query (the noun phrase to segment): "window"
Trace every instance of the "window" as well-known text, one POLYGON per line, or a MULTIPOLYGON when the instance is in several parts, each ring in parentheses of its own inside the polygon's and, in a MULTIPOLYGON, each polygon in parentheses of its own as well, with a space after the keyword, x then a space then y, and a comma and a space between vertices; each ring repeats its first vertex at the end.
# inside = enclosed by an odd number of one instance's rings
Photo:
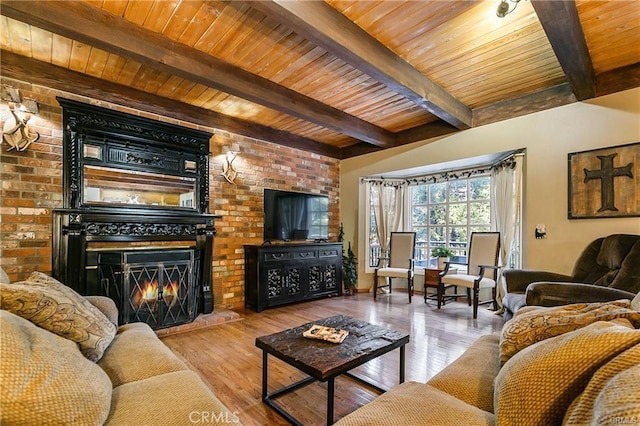
POLYGON ((311 197, 307 200, 309 231, 309 238, 321 238, 328 235, 328 227, 329 223, 328 214, 328 197, 311 197))
POLYGON ((452 249, 461 260, 466 257, 466 250, 471 233, 491 231, 491 179, 489 175, 465 179, 461 179, 443 182, 424 184, 411 187, 411 229, 416 232, 416 266, 429 267, 436 266, 436 259, 430 256, 431 250, 436 247, 446 247, 452 249))
MULTIPOLYGON (((460 261, 464 261, 469 238, 472 232, 491 231, 491 178, 488 174, 478 176, 441 182, 421 184, 409 187, 410 195, 407 199, 407 211, 411 211, 410 230, 416 231, 416 249, 415 258, 417 267, 435 267, 437 260, 429 255, 434 247, 447 247, 453 250, 460 261)), ((379 257, 385 255, 380 252, 380 246, 377 235, 374 208, 377 204, 376 191, 371 191, 369 202, 369 266, 375 266, 379 257)))
MULTIPOLYGON (((502 236, 511 249, 507 259, 502 260, 504 265, 511 268, 520 268, 522 251, 521 221, 523 204, 522 171, 525 154, 523 150, 495 154, 489 163, 485 157, 470 158, 466 161, 478 161, 476 166, 465 169, 447 169, 447 162, 421 168, 424 174, 418 177, 401 177, 404 171, 389 172, 386 177, 363 178, 365 201, 369 206, 368 214, 363 214, 362 219, 367 221, 367 234, 362 242, 367 244, 367 268, 374 267, 382 255, 378 239, 375 215, 380 198, 388 205, 383 211, 383 220, 390 230, 416 232, 416 251, 414 257, 418 268, 435 267, 438 260, 429 256, 435 247, 446 247, 455 252, 455 262, 466 262, 466 250, 472 233, 490 231, 502 228, 502 236), (399 205, 395 203, 395 197, 405 200, 399 205), (383 192, 381 198, 379 187, 391 193, 383 192)), ((415 168, 407 170, 415 173, 415 168)))

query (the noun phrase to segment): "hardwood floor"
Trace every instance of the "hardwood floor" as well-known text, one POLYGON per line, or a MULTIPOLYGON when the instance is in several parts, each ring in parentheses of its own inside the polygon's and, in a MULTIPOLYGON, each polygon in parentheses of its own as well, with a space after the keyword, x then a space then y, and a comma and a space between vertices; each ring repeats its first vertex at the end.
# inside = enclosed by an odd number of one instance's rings
MULTIPOLYGON (((258 314, 250 310, 238 311, 243 319, 235 322, 163 337, 163 342, 168 346, 204 379, 220 400, 231 410, 236 412, 241 422, 246 425, 284 425, 289 424, 261 401, 262 353, 255 345, 255 337, 273 333, 332 315, 343 314, 378 325, 410 333, 410 341, 406 347, 406 380, 425 382, 460 355, 479 336, 501 330, 503 320, 485 307, 480 308, 477 321, 472 319, 472 308, 464 301, 448 303, 439 311, 433 302, 425 304, 421 295, 417 293, 409 305, 406 293, 395 291, 390 295, 381 295, 375 303, 371 294, 363 293, 348 297, 338 297, 268 309, 258 314)), ((324 425, 326 409, 326 383, 314 383, 278 399, 279 403, 306 425, 324 425)), ((335 380, 335 421, 377 397, 377 392, 360 385, 345 376, 335 380)), ((395 350, 356 369, 355 373, 383 388, 390 388, 398 383, 399 351, 395 350)), ((270 356, 269 361, 269 392, 305 377, 303 373, 270 356)))

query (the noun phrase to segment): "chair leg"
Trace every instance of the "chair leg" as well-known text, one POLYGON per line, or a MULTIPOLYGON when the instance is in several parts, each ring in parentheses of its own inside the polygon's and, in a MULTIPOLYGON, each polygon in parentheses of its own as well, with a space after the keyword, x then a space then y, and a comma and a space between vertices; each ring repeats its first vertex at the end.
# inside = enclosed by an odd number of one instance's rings
POLYGON ((471 289, 469 288, 466 289, 467 294, 468 306, 472 306, 471 289))
POLYGON ((388 281, 386 282, 388 282, 389 294, 391 294, 392 290, 392 279, 391 277, 387 277, 388 281))
POLYGON ((378 281, 378 277, 377 270, 378 269, 374 270, 374 276, 373 291, 374 301, 375 301, 377 297, 378 281))
POLYGON ((497 288, 494 286, 492 289, 493 306, 493 310, 496 311, 498 310, 497 295, 497 288))
POLYGON ((413 295, 414 287, 413 277, 412 277, 410 273, 408 276, 408 286, 409 302, 410 304, 413 295))
POLYGON ((475 288, 473 290, 473 319, 477 319, 479 299, 479 289, 475 288))
POLYGON ((437 308, 440 309, 443 301, 444 285, 441 280, 441 277, 439 277, 437 291, 437 308))

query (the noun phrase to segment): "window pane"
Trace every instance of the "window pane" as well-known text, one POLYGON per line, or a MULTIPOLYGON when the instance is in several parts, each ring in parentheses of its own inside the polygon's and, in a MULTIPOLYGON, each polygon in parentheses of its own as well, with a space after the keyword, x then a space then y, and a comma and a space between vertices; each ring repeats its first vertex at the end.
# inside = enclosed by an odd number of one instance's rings
POLYGON ((458 204, 449 204, 449 219, 448 223, 452 225, 467 225, 467 203, 460 203, 458 204))
POLYGON ((485 202, 474 202, 469 204, 470 212, 469 222, 472 224, 490 224, 490 201, 485 202))
POLYGON ((428 228, 424 227, 414 227, 413 231, 417 232, 416 233, 416 241, 419 242, 428 242, 428 228))
POLYGON ((487 226, 476 226, 470 227, 470 232, 490 232, 490 226, 486 225, 487 226))
POLYGON ((429 225, 444 225, 446 222, 446 205, 435 205, 429 207, 429 225))
POLYGON ((378 245, 377 230, 377 226, 373 209, 372 207, 370 210, 370 222, 369 237, 370 245, 378 245))
POLYGON ((412 224, 415 225, 426 225, 427 223, 427 207, 419 206, 414 206, 412 210, 412 224))
POLYGON ((457 181, 452 181, 448 182, 449 186, 449 202, 467 201, 467 180, 459 180, 457 181))
POLYGON ((446 242, 445 231, 445 227, 429 227, 429 242, 431 247, 444 246, 446 242))
POLYGON ((446 201, 446 183, 437 183, 429 185, 430 189, 430 194, 429 203, 442 203, 446 201))
POLYGON ((488 200, 490 197, 490 176, 475 178, 469 180, 470 192, 470 196, 471 200, 480 200, 478 199, 488 200))
POLYGON ((428 186, 426 185, 421 185, 412 188, 412 201, 414 205, 417 204, 426 204, 427 202, 427 198, 428 186))
POLYGON ((467 227, 450 227, 449 230, 449 243, 452 248, 466 248, 468 240, 467 227))

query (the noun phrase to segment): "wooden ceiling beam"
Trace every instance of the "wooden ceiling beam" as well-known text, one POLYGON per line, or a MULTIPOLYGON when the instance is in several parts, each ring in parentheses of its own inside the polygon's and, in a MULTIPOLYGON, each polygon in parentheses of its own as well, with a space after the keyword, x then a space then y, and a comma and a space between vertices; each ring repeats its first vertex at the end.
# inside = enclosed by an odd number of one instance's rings
POLYGON ((450 124, 440 120, 427 124, 407 129, 400 132, 396 133, 396 146, 402 145, 419 141, 424 141, 433 138, 447 135, 461 131, 450 124))
POLYGON ((597 90, 596 95, 597 97, 606 95, 638 87, 640 87, 640 63, 636 63, 631 65, 605 72, 597 75, 597 90))
POLYGON ((335 9, 325 2, 280 0, 268 1, 250 1, 251 6, 300 35, 380 82, 446 122, 459 129, 468 129, 472 123, 472 114, 469 108, 430 79, 335 9))
POLYGON ((237 134, 335 158, 340 158, 342 152, 339 148, 324 144, 313 140, 206 109, 187 104, 93 77, 10 52, 5 50, 0 50, 0 63, 3 77, 24 81, 66 92, 116 104, 183 121, 219 129, 237 134))
POLYGON ((479 108, 473 110, 475 126, 480 126, 546 110, 576 102, 576 98, 567 82, 556 86, 514 99, 498 102, 488 106, 479 108))
POLYGON ((371 144, 383 147, 392 147, 394 136, 392 132, 256 75, 195 49, 138 26, 108 12, 84 2, 13 1, 2 3, 0 14, 136 61, 151 68, 167 72, 239 97, 353 137, 371 144))
POLYGON ((554 1, 544 0, 530 0, 535 11, 576 98, 579 101, 596 97, 596 77, 575 2, 571 0, 554 1))

